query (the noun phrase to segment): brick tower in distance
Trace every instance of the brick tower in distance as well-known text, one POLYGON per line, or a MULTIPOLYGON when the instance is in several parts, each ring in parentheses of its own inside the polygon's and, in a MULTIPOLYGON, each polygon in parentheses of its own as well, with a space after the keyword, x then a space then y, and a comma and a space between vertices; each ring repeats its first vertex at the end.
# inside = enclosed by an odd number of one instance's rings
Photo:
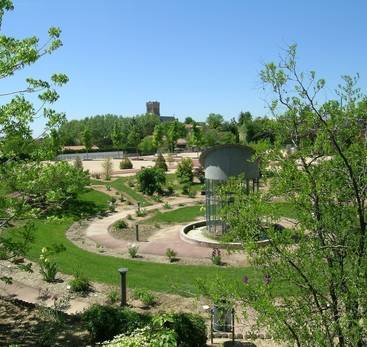
POLYGON ((159 116, 160 116, 160 102, 156 101, 150 101, 146 102, 146 112, 149 113, 159 116))

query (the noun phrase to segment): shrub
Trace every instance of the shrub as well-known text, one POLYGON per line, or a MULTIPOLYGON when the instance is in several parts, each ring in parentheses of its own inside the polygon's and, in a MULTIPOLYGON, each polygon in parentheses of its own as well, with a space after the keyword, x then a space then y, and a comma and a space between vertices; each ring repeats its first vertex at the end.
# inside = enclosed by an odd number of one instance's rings
POLYGON ((76 169, 83 170, 83 164, 81 158, 78 156, 77 155, 74 161, 74 166, 76 169))
POLYGON ((159 153, 155 161, 155 166, 153 167, 158 168, 159 168, 166 172, 167 170, 168 172, 168 168, 165 160, 162 154, 163 153, 159 153))
POLYGON ((127 308, 114 307, 106 305, 102 305, 94 304, 82 314, 82 319, 86 328, 89 332, 93 340, 99 342, 111 339, 118 334, 126 333, 128 334, 138 328, 141 328, 150 323, 150 316, 137 313, 127 308))
POLYGON ((112 305, 113 304, 117 303, 119 299, 119 293, 117 289, 113 287, 110 287, 106 295, 107 299, 107 302, 112 305))
POLYGON ((133 167, 133 165, 131 161, 128 157, 124 157, 119 164, 120 169, 132 169, 133 167))
POLYGON ((130 257, 132 258, 136 258, 138 253, 139 247, 139 246, 135 244, 132 244, 128 246, 128 252, 130 257))
POLYGON ((122 219, 121 219, 117 221, 114 226, 116 230, 117 229, 119 230, 126 229, 128 226, 127 222, 122 219))
POLYGON ((147 210, 144 208, 138 208, 136 211, 136 216, 139 217, 143 217, 147 215, 147 210))
POLYGON ((159 195, 153 195, 153 200, 157 202, 162 202, 162 197, 159 195))
POLYGON ((155 296, 152 293, 152 292, 146 289, 141 289, 143 288, 139 289, 135 289, 133 293, 133 295, 134 299, 139 300, 146 306, 151 306, 155 304, 156 300, 155 296))
POLYGON ((132 220, 134 219, 131 214, 129 214, 125 217, 127 218, 125 219, 132 220))
POLYGON ((216 265, 220 265, 218 266, 222 265, 221 257, 221 253, 219 248, 213 248, 211 259, 213 264, 216 265))
POLYGON ((92 289, 90 282, 85 276, 78 272, 77 271, 74 275, 74 279, 72 279, 69 283, 70 287, 70 291, 76 293, 83 295, 85 295, 89 293, 92 289))
POLYGON ((166 181, 166 177, 164 172, 162 169, 154 168, 146 168, 139 171, 136 176, 139 186, 139 190, 145 194, 152 195, 157 192, 158 193, 162 193, 162 187, 166 181))
POLYGON ((188 194, 189 197, 191 198, 195 198, 197 194, 197 191, 190 190, 188 194))
POLYGON ((112 174, 112 159, 109 157, 102 162, 103 174, 105 179, 107 180, 111 180, 112 174))
POLYGON ((106 184, 106 186, 105 186, 107 191, 111 191, 111 185, 110 184, 106 184))
POLYGON ((163 208, 167 209, 171 209, 173 207, 167 202, 166 201, 163 205, 163 208))
POLYGON ((121 192, 120 197, 121 198, 119 198, 121 202, 124 202, 125 200, 124 196, 121 192))
POLYGON ((177 167, 176 174, 176 176, 178 180, 181 184, 191 184, 193 181, 194 174, 193 173, 193 163, 191 159, 189 158, 183 158, 180 162, 177 167))
POLYGON ((172 185, 168 185, 170 186, 167 186, 166 195, 168 196, 172 196, 174 193, 174 187, 172 185))
POLYGON ((206 345, 207 335, 205 320, 201 316, 197 314, 187 313, 176 313, 172 315, 173 325, 172 327, 176 334, 177 342, 177 346, 184 347, 201 347, 206 345))
POLYGON ((55 262, 50 261, 50 259, 51 253, 49 249, 45 247, 43 247, 41 251, 41 254, 39 258, 40 272, 42 276, 45 281, 50 283, 55 281, 57 272, 57 266, 55 262))
POLYGON ((170 262, 173 262, 176 258, 177 253, 172 249, 171 248, 167 248, 166 252, 165 253, 165 254, 170 262))

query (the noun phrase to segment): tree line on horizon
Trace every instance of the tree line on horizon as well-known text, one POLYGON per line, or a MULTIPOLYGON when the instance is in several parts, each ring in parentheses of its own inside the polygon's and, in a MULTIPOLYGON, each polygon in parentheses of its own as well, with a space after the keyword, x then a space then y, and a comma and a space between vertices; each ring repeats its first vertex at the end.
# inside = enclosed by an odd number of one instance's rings
POLYGON ((100 115, 85 118, 81 120, 70 120, 61 125, 58 132, 54 136, 60 144, 60 149, 64 146, 84 145, 87 150, 91 150, 93 146, 97 146, 99 150, 112 150, 132 152, 138 152, 142 154, 153 154, 159 149, 172 152, 176 149, 177 139, 185 139, 189 148, 198 149, 220 144, 249 144, 264 140, 272 143, 274 139, 275 120, 265 117, 255 117, 249 112, 241 112, 237 118, 226 121, 222 115, 213 113, 209 114, 205 122, 197 122, 191 117, 186 117, 184 122, 176 121, 161 122, 160 117, 150 113, 130 117, 126 117, 112 114, 100 115))

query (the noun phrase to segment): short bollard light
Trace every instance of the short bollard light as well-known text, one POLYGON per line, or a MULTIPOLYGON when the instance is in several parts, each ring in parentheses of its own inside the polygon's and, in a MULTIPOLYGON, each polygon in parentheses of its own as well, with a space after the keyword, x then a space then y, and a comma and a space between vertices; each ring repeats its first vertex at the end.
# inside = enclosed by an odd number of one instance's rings
POLYGON ((126 275, 128 271, 128 269, 126 268, 119 268, 118 271, 120 274, 120 287, 121 301, 120 305, 122 306, 126 306, 127 302, 126 297, 126 275))

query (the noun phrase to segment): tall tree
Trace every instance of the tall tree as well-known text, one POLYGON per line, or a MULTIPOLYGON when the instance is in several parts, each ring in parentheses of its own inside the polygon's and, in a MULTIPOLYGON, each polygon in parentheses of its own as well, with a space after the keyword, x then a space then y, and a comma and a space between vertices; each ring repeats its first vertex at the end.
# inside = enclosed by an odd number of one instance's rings
POLYGON ((111 139, 114 147, 118 152, 118 158, 119 156, 119 151, 122 150, 123 144, 124 143, 123 136, 121 129, 118 123, 116 122, 113 127, 113 129, 111 135, 111 139))
POLYGON ((325 80, 316 78, 315 72, 303 73, 298 70, 296 59, 296 46, 290 46, 286 57, 277 65, 273 63, 267 64, 261 74, 262 79, 276 95, 271 108, 279 123, 276 132, 276 145, 290 139, 296 150, 292 155, 284 156, 280 146, 264 151, 262 156, 269 160, 264 162, 263 173, 270 169, 273 176, 270 191, 247 195, 240 188, 241 182, 230 183, 222 192, 233 191, 233 203, 224 210, 223 214, 234 237, 241 240, 252 256, 257 270, 265 276, 266 282, 261 284, 246 277, 242 299, 257 310, 260 322, 264 322, 277 339, 287 341, 292 345, 303 346, 365 346, 367 335, 366 315, 367 309, 367 238, 366 234, 367 156, 367 99, 356 86, 357 80, 347 76, 343 77, 345 83, 338 90, 338 99, 319 104, 319 95, 325 85, 325 80), (275 226, 281 215, 272 202, 275 197, 286 198, 296 210, 297 222, 292 230, 286 229, 281 232, 275 226), (257 247, 256 242, 265 233, 270 241, 268 247, 257 247), (274 294, 281 285, 288 287, 288 294, 278 290, 278 298, 274 294))
POLYGON ((210 113, 207 118, 206 122, 209 128, 212 129, 218 129, 222 126, 224 119, 222 115, 213 113, 210 113))
POLYGON ((88 153, 91 151, 93 143, 92 144, 92 139, 91 132, 89 127, 86 127, 83 132, 83 143, 85 147, 87 154, 87 159, 88 157, 88 153))
MULTIPOLYGON (((49 80, 41 80, 27 77, 25 85, 17 90, 11 90, 3 92, 0 97, 5 97, 7 101, 0 106, 0 160, 1 164, 0 171, 0 246, 2 253, 8 260, 13 261, 26 250, 29 245, 31 224, 27 223, 23 229, 18 240, 13 240, 3 233, 4 229, 9 229, 10 223, 13 219, 31 220, 42 210, 33 208, 28 193, 20 190, 15 194, 10 194, 15 183, 20 182, 29 189, 34 188, 40 195, 42 189, 48 189, 48 198, 56 197, 56 191, 48 186, 50 176, 46 174, 49 167, 44 165, 40 165, 40 161, 51 158, 49 149, 43 146, 45 142, 40 139, 50 140, 50 130, 59 126, 65 120, 65 115, 56 112, 48 106, 52 104, 59 98, 56 88, 64 84, 69 80, 65 74, 53 74, 49 80), (36 139, 32 138, 31 124, 35 118, 43 116, 46 123, 46 130, 36 139), (36 178, 45 178, 46 186, 40 185, 34 181, 23 182, 19 177, 26 174, 32 175, 36 178), (26 97, 30 94, 35 94, 42 103, 34 106, 26 97)), ((0 79, 6 79, 26 67, 35 63, 42 57, 54 51, 62 45, 60 38, 61 30, 52 26, 48 32, 49 38, 46 44, 39 44, 39 39, 33 36, 22 39, 10 37, 3 34, 0 35, 0 79)), ((4 14, 8 11, 13 10, 13 3, 9 0, 2 0, 0 4, 0 27, 4 14)), ((11 279, 0 272, 0 280, 8 281, 11 279)), ((19 267, 29 269, 29 265, 18 264, 19 267)), ((52 170, 58 170, 58 165, 52 170)))

